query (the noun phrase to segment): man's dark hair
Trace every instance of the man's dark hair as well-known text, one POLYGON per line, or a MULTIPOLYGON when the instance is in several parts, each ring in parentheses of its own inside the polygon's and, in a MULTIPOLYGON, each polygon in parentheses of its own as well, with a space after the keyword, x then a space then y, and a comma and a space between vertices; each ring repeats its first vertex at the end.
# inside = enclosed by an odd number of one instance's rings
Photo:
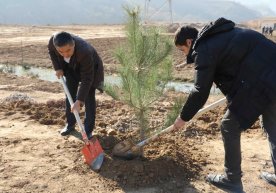
POLYGON ((70 45, 74 45, 74 40, 70 33, 62 31, 63 32, 56 33, 53 38, 53 43, 55 47, 62 47, 69 44, 70 45))
POLYGON ((174 41, 175 45, 186 45, 186 40, 189 39, 194 39, 192 40, 196 39, 198 34, 198 30, 196 28, 189 26, 184 26, 180 28, 179 28, 176 33, 174 41))

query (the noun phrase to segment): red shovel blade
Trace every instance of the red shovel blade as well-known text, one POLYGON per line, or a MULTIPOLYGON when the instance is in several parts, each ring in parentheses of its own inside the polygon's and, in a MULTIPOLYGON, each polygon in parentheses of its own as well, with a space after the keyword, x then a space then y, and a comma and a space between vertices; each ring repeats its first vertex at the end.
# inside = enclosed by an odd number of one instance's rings
POLYGON ((84 162, 90 166, 92 170, 99 170, 102 164, 104 156, 103 150, 97 138, 93 137, 95 138, 90 139, 89 142, 90 143, 85 144, 81 151, 84 156, 84 162))

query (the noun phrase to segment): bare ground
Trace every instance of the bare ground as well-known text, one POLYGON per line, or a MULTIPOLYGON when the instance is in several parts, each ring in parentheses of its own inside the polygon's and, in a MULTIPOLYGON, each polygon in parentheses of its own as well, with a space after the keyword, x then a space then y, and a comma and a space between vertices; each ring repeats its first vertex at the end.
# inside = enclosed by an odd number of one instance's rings
MULTIPOLYGON (((73 192, 110 192, 151 193, 155 192, 174 193, 181 192, 185 193, 208 192, 212 193, 223 192, 205 182, 204 178, 209 173, 223 170, 223 146, 218 128, 220 120, 226 107, 217 108, 188 123, 185 130, 164 135, 159 139, 145 147, 145 153, 144 157, 129 161, 119 159, 112 156, 111 151, 114 145, 127 138, 136 136, 137 121, 132 111, 127 105, 113 100, 105 94, 97 93, 97 115, 95 131, 105 151, 105 160, 101 170, 97 173, 92 171, 83 161, 80 151, 83 145, 78 131, 67 137, 59 136, 59 130, 64 124, 64 95, 60 84, 39 80, 34 78, 22 77, 0 73, 0 130, 0 192, 73 192)), ((264 170, 273 171, 266 137, 261 130, 258 121, 253 128, 242 134, 243 171, 244 175, 243 179, 245 192, 264 192, 271 193, 276 191, 275 187, 270 186, 258 178, 260 171, 264 170)), ((28 32, 24 36, 32 46, 24 48, 24 53, 29 54, 32 60, 37 53, 37 61, 41 61, 41 66, 48 65, 47 50, 46 43, 51 30, 57 30, 50 27, 39 28, 35 26, 33 32, 28 32)), ((31 28, 14 26, 8 28, 2 25, 0 32, 6 35, 0 45, 1 61, 14 61, 19 58, 21 45, 18 41, 18 31, 23 35, 22 30, 31 28)), ((105 51, 120 39, 116 30, 121 29, 116 26, 105 31, 105 26, 88 27, 72 26, 64 26, 59 29, 69 29, 89 38, 90 33, 97 33, 106 44, 97 39, 99 45, 104 45, 99 52, 103 57, 105 51), (115 32, 115 40, 109 35, 112 28, 115 32)), ((171 109, 175 96, 185 96, 185 94, 169 91, 152 108, 153 112, 150 117, 152 131, 161 127, 167 112, 171 109)), ((185 77, 192 76, 193 71, 191 67, 186 66, 178 71, 180 75, 185 77)), ((213 95, 208 98, 208 103, 213 102, 223 96, 213 95)), ((112 58, 108 53, 104 61, 109 60, 114 66, 112 58)), ((36 61, 30 65, 39 65, 36 61)), ((181 56, 176 57, 180 60, 181 56)))

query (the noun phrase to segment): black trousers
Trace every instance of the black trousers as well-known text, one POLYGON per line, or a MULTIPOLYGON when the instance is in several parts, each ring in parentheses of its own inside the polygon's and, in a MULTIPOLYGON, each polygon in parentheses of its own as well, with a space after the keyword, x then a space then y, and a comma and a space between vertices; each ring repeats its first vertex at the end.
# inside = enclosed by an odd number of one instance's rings
MULTIPOLYGON (((221 130, 225 153, 225 161, 224 165, 226 174, 228 178, 234 181, 236 180, 240 180, 242 176, 241 163, 241 151, 240 138, 242 130, 237 120, 233 114, 228 109, 222 120, 221 126, 221 130)), ((263 123, 264 128, 267 133, 270 146, 270 151, 275 173, 276 173, 276 103, 269 106, 262 115, 263 123)))
MULTIPOLYGON (((88 95, 85 100, 85 112, 84 127, 87 135, 91 134, 93 130, 95 125, 96 109, 95 90, 96 89, 91 87, 89 91, 88 95)), ((72 69, 67 69, 65 73, 67 87, 72 97, 73 101, 77 100, 76 99, 78 89, 80 81, 80 79, 72 69)), ((66 98, 66 114, 67 122, 68 126, 73 126, 76 124, 76 120, 74 115, 71 111, 71 106, 67 97, 66 98)))

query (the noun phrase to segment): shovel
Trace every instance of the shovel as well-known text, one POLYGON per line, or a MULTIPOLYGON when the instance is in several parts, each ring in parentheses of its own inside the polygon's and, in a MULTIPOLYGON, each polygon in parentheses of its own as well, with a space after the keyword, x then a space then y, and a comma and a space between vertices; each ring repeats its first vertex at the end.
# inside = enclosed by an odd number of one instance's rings
MULTIPOLYGON (((84 156, 84 162, 89 165, 92 170, 97 171, 100 169, 103 162, 104 157, 104 153, 102 148, 99 142, 96 137, 93 137, 93 138, 89 140, 86 133, 83 125, 80 119, 79 115, 77 111, 73 111, 74 114, 79 127, 81 130, 82 137, 84 142, 85 142, 85 146, 83 147, 81 151, 84 156)), ((61 77, 63 87, 69 101, 70 105, 73 105, 73 101, 66 84, 64 77, 62 75, 62 79, 61 77)))
MULTIPOLYGON (((114 156, 119 157, 124 159, 129 160, 133 159, 142 155, 142 147, 149 143, 153 141, 161 135, 165 133, 167 133, 173 130, 174 130, 174 125, 172 125, 167 128, 163 130, 144 140, 137 144, 135 144, 130 140, 126 140, 119 143, 115 145, 112 152, 114 156)), ((195 116, 193 117, 195 118, 212 109, 225 103, 226 99, 225 97, 221 99, 199 110, 195 116)))

